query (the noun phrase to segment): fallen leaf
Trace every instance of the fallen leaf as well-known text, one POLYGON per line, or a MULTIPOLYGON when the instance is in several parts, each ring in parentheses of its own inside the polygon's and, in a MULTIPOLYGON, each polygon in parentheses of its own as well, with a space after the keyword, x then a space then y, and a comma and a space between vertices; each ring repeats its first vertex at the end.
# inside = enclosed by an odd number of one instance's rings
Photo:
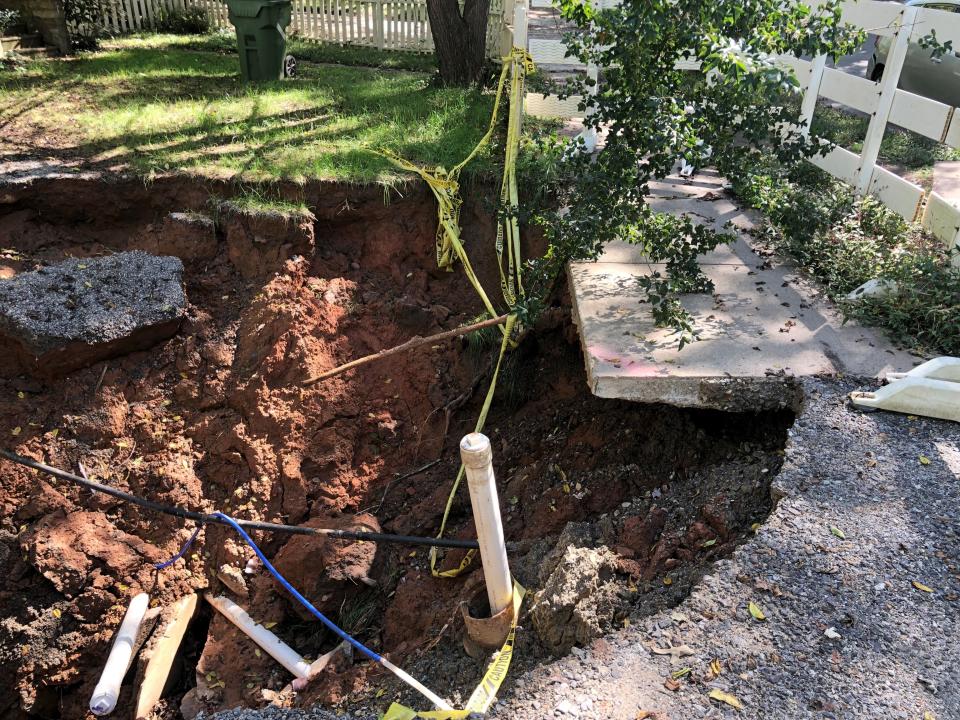
POLYGON ((15 437, 20 435, 22 431, 22 426, 18 426, 11 430, 11 434, 15 437))
POLYGON ((18 399, 24 399, 25 397, 25 393, 22 391, 18 391, 17 394, 18 399))
POLYGON ((568 483, 563 483, 562 488, 564 493, 569 494, 570 492, 570 487, 568 483))
POLYGON ((664 683, 664 687, 669 690, 674 692, 678 691, 680 687, 680 683, 676 680, 669 677, 664 683))
POLYGON ((716 544, 716 538, 705 541, 705 542, 701 544, 701 548, 706 548, 711 547, 716 544))
POLYGON ((271 629, 277 625, 277 621, 269 621, 265 623, 263 623, 263 627, 267 629, 271 629))
POLYGON ((51 438, 55 438, 57 437, 59 433, 59 429, 55 428, 49 432, 49 437, 51 438))
POLYGON ((262 657, 262 653, 260 649, 259 648, 255 648, 254 651, 255 656, 258 658, 262 657))
POLYGON ((663 578, 663 585, 668 586, 672 585, 673 579, 668 576, 663 578))
POLYGON ((670 655, 673 662, 677 661, 683 657, 695 655, 695 651, 687 645, 682 645, 680 646, 671 646, 667 648, 662 648, 655 646, 650 647, 651 651, 658 655, 670 655))
POLYGON ((58 618, 62 617, 62 611, 57 608, 53 608, 52 613, 53 617, 58 618))
POLYGON ((754 619, 758 621, 762 621, 766 620, 766 617, 762 610, 751 600, 748 605, 748 609, 750 614, 754 619))
POLYGON ((927 593, 932 593, 934 592, 933 588, 925 585, 915 580, 911 582, 914 588, 927 593))
POLYGON ((722 667, 719 659, 714 659, 710 664, 710 669, 714 677, 718 677, 722 671, 722 667))
POLYGON ((692 667, 685 667, 671 673, 672 679, 678 679, 688 674, 692 671, 692 667))
POLYGON ((381 688, 379 689, 378 689, 375 695, 376 699, 382 697, 385 693, 385 689, 381 688))
POLYGON ((710 690, 709 696, 710 698, 727 704, 739 710, 743 707, 741 701, 733 695, 725 692, 718 689, 710 690))
POLYGON ((922 720, 935 720, 935 717, 933 713, 929 711, 925 711, 927 712, 924 712, 922 720))
POLYGON ((921 465, 930 465, 931 463, 930 459, 926 456, 924 455, 920 455, 919 457, 919 461, 921 465))
POLYGON ((837 537, 841 539, 846 539, 844 532, 835 526, 830 526, 830 532, 837 537))

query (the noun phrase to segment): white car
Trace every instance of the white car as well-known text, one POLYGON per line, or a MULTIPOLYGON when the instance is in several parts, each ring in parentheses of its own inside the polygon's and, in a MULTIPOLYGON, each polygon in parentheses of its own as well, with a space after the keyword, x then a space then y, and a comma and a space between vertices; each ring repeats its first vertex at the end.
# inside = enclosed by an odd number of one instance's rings
MULTIPOLYGON (((915 42, 910 42, 898 85, 899 88, 912 93, 934 99, 955 107, 960 105, 960 61, 959 48, 953 48, 938 58, 931 58, 931 49, 925 49, 915 42)), ((868 64, 866 77, 877 82, 882 76, 893 38, 885 36, 874 36, 872 56, 868 64)), ((905 4, 960 14, 960 0, 910 0, 905 4)))

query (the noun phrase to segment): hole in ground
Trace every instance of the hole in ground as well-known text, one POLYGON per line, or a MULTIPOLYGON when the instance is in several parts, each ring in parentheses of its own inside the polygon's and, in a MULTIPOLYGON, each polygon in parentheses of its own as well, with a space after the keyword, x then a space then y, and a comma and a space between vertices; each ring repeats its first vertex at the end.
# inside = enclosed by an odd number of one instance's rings
MULTIPOLYGON (((315 225, 316 251, 312 260, 284 260, 282 251, 230 259, 245 226, 219 228, 215 254, 200 260, 185 252, 189 315, 179 335, 150 351, 133 353, 47 383, 9 374, 0 379, 0 433, 25 427, 14 448, 69 469, 81 461, 101 480, 166 503, 223 510, 239 517, 296 523, 376 522, 392 533, 435 535, 458 466, 458 440, 473 428, 489 378, 498 338, 479 335, 397 356, 304 389, 301 381, 351 358, 470 321, 482 311, 460 274, 436 271, 433 244, 435 211, 429 194, 414 192, 384 208, 381 192, 357 200, 358 189, 328 188, 315 225)), ((492 438, 506 537, 522 547, 510 557, 515 575, 533 594, 525 603, 511 677, 631 620, 679 602, 715 560, 728 554, 771 509, 770 481, 780 467, 790 412, 735 415, 599 399, 588 393, 576 334, 561 299, 508 357, 485 432, 492 438)), ((7 682, 0 700, 33 712, 23 699, 38 687, 71 688, 55 700, 62 717, 80 716, 130 594, 140 588, 166 603, 189 591, 227 592, 299 652, 313 660, 336 643, 263 572, 243 577, 246 592, 227 589, 225 568, 241 571, 252 553, 226 528, 209 527, 185 559, 157 577, 147 564, 173 555, 192 529, 181 522, 78 492, 3 464, 3 564, 31 569, 15 610, 29 605, 26 621, 6 628, 14 649, 28 643, 38 654, 68 658, 57 668, 2 656, 7 682), (49 624, 54 602, 73 625, 49 624), (79 553, 29 552, 54 542, 79 553)), ((478 561, 457 579, 433 579, 423 548, 334 543, 258 533, 256 540, 300 591, 366 644, 400 662, 436 691, 455 700, 468 696, 486 665, 464 654, 458 604, 482 588, 478 561)), ((226 621, 208 610, 190 632, 196 643, 167 699, 170 713, 263 704, 289 683, 290 677, 226 621)), ((21 199, 16 212, 1 220, 22 256, 8 264, 16 273, 70 255, 86 256, 134 247, 164 231, 156 219, 137 215, 125 225, 116 215, 102 234, 93 211, 101 196, 90 190, 90 223, 44 221, 21 199)), ((290 703, 379 707, 392 697, 418 702, 368 662, 337 662, 290 703)), ((463 214, 473 265, 487 288, 498 283, 490 216, 468 203, 463 214)), ((466 486, 454 496, 446 534, 474 537, 466 486)), ((463 554, 450 552, 441 560, 443 569, 458 566, 463 554)), ((0 595, 0 616, 13 614, 13 599, 0 595)), ((122 184, 109 186, 111 195, 130 205, 122 184)), ((182 199, 191 192, 166 188, 166 197, 182 199)), ((56 693, 43 691, 44 708, 56 693)))

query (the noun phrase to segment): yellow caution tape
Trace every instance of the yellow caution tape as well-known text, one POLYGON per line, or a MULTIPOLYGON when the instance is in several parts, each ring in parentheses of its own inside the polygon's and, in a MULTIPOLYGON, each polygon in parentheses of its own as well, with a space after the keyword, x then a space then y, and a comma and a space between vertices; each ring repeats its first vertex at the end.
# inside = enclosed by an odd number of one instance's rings
POLYGON ((466 158, 448 171, 440 165, 431 171, 402 158, 389 150, 380 150, 380 154, 402 169, 418 174, 427 183, 438 202, 438 225, 436 241, 437 266, 450 271, 456 258, 463 264, 468 279, 476 290, 492 318, 498 315, 475 274, 461 240, 459 219, 462 202, 459 192, 459 176, 461 171, 489 142, 495 131, 508 75, 511 79, 506 155, 501 190, 501 202, 506 208, 505 218, 498 226, 495 244, 504 300, 511 308, 523 294, 520 278, 521 261, 519 227, 515 212, 518 202, 518 193, 516 179, 516 165, 519 149, 525 76, 533 67, 532 61, 524 49, 513 48, 511 54, 504 58, 490 121, 486 132, 466 158), (504 254, 506 254, 506 272, 504 268, 504 254))
MULTIPOLYGON (((519 152, 525 77, 533 68, 533 61, 525 50, 515 47, 504 60, 488 130, 468 156, 449 171, 440 166, 431 171, 405 160, 387 149, 379 152, 400 168, 416 173, 427 183, 438 202, 438 226, 436 240, 437 263, 440 268, 451 270, 455 259, 459 259, 469 280, 492 318, 498 315, 474 271, 460 237, 459 219, 462 200, 459 194, 459 173, 489 142, 494 133, 508 74, 511 79, 506 152, 500 198, 505 214, 498 226, 495 246, 504 301, 511 309, 524 294, 521 278, 520 232, 516 212, 519 203, 516 176, 516 162, 519 152)), ((408 720, 423 718, 434 720, 458 720, 475 713, 485 713, 495 699, 496 693, 505 678, 512 657, 517 619, 525 589, 514 581, 514 620, 504 645, 494 657, 484 677, 462 710, 441 710, 418 712, 397 703, 391 705, 382 720, 408 720)), ((501 366, 517 322, 517 314, 509 315, 501 331, 503 335, 499 354, 485 399, 474 432, 482 431, 492 402, 501 366)), ((430 565, 433 576, 452 578, 463 572, 471 563, 476 551, 470 550, 455 569, 437 570, 438 548, 430 547, 430 565)), ((438 537, 442 537, 456 493, 464 475, 464 468, 461 464, 444 510, 438 537)))
POLYGON ((500 650, 494 654, 484 676, 469 698, 464 709, 450 710, 417 711, 395 702, 386 711, 383 720, 412 720, 419 718, 430 720, 460 720, 476 713, 485 714, 495 700, 497 692, 506 676, 511 662, 521 604, 526 591, 520 584, 514 581, 513 596, 513 619, 510 630, 500 650))
POLYGON ((520 274, 521 261, 519 224, 516 214, 519 204, 516 176, 516 162, 519 154, 525 79, 526 73, 533 71, 533 61, 524 50, 514 48, 504 64, 511 67, 511 86, 504 174, 501 186, 501 205, 506 214, 498 226, 495 244, 503 296, 508 305, 513 306, 518 298, 524 295, 520 274), (503 267, 503 256, 505 249, 507 254, 507 272, 503 267))
MULTIPOLYGON (((493 399, 501 365, 516 322, 516 315, 509 315, 506 321, 499 354, 488 390, 476 424, 474 432, 482 432, 493 399)), ((431 546, 429 553, 431 571, 434 577, 456 577, 470 564, 475 554, 475 550, 469 550, 457 568, 443 571, 439 571, 436 566, 439 555, 437 546, 431 546)), ((462 462, 447 501, 437 537, 442 537, 455 496, 465 472, 462 462)))

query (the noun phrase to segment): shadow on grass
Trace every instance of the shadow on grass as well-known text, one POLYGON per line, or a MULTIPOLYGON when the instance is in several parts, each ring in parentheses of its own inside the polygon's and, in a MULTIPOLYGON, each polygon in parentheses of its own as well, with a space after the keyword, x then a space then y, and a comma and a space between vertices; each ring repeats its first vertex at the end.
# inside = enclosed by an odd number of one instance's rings
MULTIPOLYGON (((233 58, 177 48, 123 47, 70 60, 38 63, 21 74, 0 74, 0 96, 7 104, 0 112, 0 127, 10 130, 10 140, 21 143, 42 134, 55 140, 42 148, 47 155, 87 159, 91 169, 128 166, 141 173, 205 167, 220 175, 241 173, 252 168, 278 179, 291 175, 368 182, 400 174, 390 162, 370 150, 386 146, 412 160, 429 165, 453 165, 467 155, 486 130, 493 98, 478 91, 432 88, 424 76, 363 68, 307 65, 299 78, 250 86, 240 82, 233 58)), ((472 170, 482 171, 482 157, 472 170)))

